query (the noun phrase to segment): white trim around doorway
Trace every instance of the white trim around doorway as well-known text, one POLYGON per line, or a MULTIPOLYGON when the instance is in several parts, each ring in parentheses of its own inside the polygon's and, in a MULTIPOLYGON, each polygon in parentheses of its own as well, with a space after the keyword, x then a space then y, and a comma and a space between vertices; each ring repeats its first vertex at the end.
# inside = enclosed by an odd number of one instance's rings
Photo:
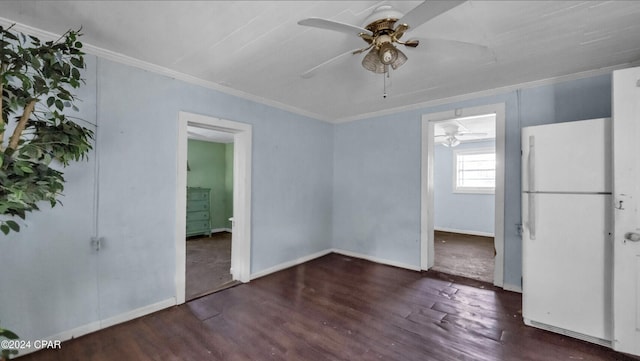
POLYGON ((464 117, 470 117, 488 114, 496 114, 496 170, 494 243, 496 252, 494 271, 494 285, 503 287, 504 283, 504 204, 505 182, 505 103, 498 103, 489 105, 466 108, 460 108, 442 112, 425 114, 422 117, 421 195, 421 269, 426 270, 434 266, 434 191, 433 187, 434 175, 433 165, 434 161, 434 123, 464 117))
POLYGON ((251 188, 252 150, 252 128, 249 124, 186 112, 180 112, 178 118, 177 160, 176 217, 176 271, 175 275, 176 295, 176 304, 181 304, 185 302, 186 270, 186 205, 187 169, 187 125, 230 133, 234 136, 234 148, 233 207, 231 271, 233 280, 244 282, 250 282, 251 246, 251 188))

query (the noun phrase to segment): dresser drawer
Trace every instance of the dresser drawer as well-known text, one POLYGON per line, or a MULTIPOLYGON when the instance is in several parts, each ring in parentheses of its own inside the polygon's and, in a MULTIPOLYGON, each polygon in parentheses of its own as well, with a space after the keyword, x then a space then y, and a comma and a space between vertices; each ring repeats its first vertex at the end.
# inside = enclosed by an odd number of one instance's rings
POLYGON ((188 201, 187 206, 187 212, 202 211, 208 211, 210 206, 208 200, 197 200, 192 201, 188 201))
POLYGON ((190 201, 204 200, 209 201, 209 189, 203 188, 188 188, 187 193, 187 200, 190 201))
POLYGON ((187 187, 187 203, 186 226, 186 236, 192 236, 201 234, 208 235, 211 233, 210 212, 210 189, 197 187, 187 187))
POLYGON ((186 227, 186 231, 187 235, 194 234, 194 233, 198 234, 202 233, 207 234, 211 232, 211 231, 208 220, 204 221, 200 220, 202 221, 191 221, 187 222, 186 227))
POLYGON ((188 212, 187 215, 187 222, 196 221, 202 221, 204 220, 208 221, 210 217, 210 212, 208 211, 194 211, 192 212, 188 212))

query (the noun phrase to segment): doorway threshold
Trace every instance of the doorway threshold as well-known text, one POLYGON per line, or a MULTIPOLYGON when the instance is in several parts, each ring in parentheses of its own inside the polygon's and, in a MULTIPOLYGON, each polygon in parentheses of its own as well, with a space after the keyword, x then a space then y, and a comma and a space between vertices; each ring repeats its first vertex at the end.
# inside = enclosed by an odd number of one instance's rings
POLYGON ((231 288, 236 286, 242 284, 242 282, 236 280, 232 280, 225 283, 211 290, 206 291, 195 295, 186 301, 188 302, 193 301, 199 298, 201 298, 208 295, 231 288))

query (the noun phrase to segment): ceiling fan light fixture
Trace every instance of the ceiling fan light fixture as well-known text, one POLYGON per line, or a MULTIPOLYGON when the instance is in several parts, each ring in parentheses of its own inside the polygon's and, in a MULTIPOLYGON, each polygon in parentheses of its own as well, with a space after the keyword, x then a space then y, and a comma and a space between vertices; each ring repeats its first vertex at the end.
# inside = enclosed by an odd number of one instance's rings
POLYGON ((446 147, 454 147, 460 144, 460 140, 455 137, 456 136, 451 135, 446 137, 445 141, 442 142, 442 145, 446 147))
POLYGON ((376 48, 372 48, 365 56, 362 61, 362 66, 366 69, 375 73, 382 74, 386 72, 385 65, 380 61, 378 51, 376 48))
POLYGON ((406 55, 402 52, 400 50, 396 49, 397 53, 397 58, 390 64, 391 66, 394 70, 396 69, 405 63, 408 59, 406 55))
POLYGON ((378 56, 381 63, 385 65, 390 65, 398 59, 398 55, 399 51, 389 42, 385 42, 379 47, 378 52, 378 56))

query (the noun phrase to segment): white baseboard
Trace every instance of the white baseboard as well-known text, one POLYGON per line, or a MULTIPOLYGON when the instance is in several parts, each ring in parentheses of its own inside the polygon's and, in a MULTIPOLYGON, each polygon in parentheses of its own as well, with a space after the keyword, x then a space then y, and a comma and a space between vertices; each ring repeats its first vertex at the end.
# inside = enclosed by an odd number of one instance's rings
POLYGON ((420 271, 420 267, 416 266, 394 261, 371 256, 355 252, 333 248, 321 251, 273 266, 258 272, 252 274, 250 278, 252 280, 298 265, 323 256, 331 253, 335 253, 350 257, 362 259, 378 263, 392 266, 416 271, 420 271))
POLYGON ((522 293, 522 288, 523 287, 519 286, 508 284, 505 283, 503 286, 503 289, 509 291, 515 292, 522 293))
POLYGON ((211 229, 211 233, 227 232, 232 233, 232 229, 230 228, 214 228, 216 229, 211 229))
POLYGON ((294 260, 285 262, 251 274, 250 279, 253 280, 267 275, 276 272, 298 265, 323 256, 328 254, 332 252, 332 249, 326 249, 294 260))
POLYGON ((136 309, 126 312, 122 314, 111 317, 101 321, 100 324, 101 329, 105 328, 121 323, 137 318, 147 315, 154 312, 176 305, 176 301, 173 297, 168 299, 136 309))
MULTIPOLYGON (((61 332, 57 334, 39 339, 39 342, 43 340, 57 342, 62 342, 77 338, 90 333, 95 332, 108 327, 138 318, 163 309, 176 305, 176 300, 173 298, 168 299, 114 316, 101 321, 97 321, 68 330, 61 332)), ((31 348, 20 350, 18 357, 40 350, 40 348, 31 347, 31 348)))
POLYGON ((335 253, 350 257, 363 259, 377 263, 388 265, 415 271, 420 271, 420 267, 408 264, 390 260, 376 257, 351 251, 333 248, 335 249, 330 250, 335 253))
POLYGON ((480 236, 489 237, 495 237, 495 233, 477 231, 469 230, 465 230, 455 229, 440 227, 436 227, 435 226, 434 231, 439 231, 453 233, 458 233, 463 234, 480 236))
MULTIPOLYGON (((62 342, 85 335, 96 331, 100 330, 100 324, 99 320, 91 323, 77 327, 73 329, 61 332, 52 336, 47 337, 43 337, 42 340, 57 342, 62 342)), ((19 350, 17 357, 23 356, 40 350, 40 348, 35 348, 32 341, 32 347, 19 350)))

